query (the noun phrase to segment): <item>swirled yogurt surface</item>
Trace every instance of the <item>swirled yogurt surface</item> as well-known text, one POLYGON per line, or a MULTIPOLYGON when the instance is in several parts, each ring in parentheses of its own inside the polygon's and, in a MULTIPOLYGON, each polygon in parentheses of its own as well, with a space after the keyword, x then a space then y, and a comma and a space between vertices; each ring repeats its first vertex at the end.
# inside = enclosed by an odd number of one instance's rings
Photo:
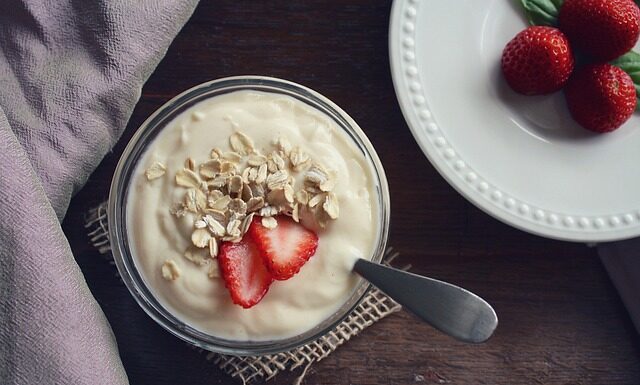
POLYGON ((237 91, 203 100, 183 112, 160 132, 148 146, 136 167, 127 198, 127 230, 134 261, 146 284, 160 303, 179 319, 190 326, 208 334, 225 339, 262 341, 293 337, 313 328, 339 309, 355 289, 358 279, 350 270, 356 258, 370 259, 377 242, 380 214, 375 191, 376 183, 372 167, 346 133, 325 114, 292 97, 257 91, 237 91), (335 173, 336 183, 333 191, 339 200, 340 216, 322 228, 314 228, 319 238, 317 251, 295 276, 285 281, 275 281, 261 302, 248 310, 233 304, 221 277, 209 277, 210 264, 217 264, 214 258, 200 265, 184 257, 185 251, 192 246, 194 219, 191 215, 177 216, 171 213, 172 205, 183 198, 184 190, 176 187, 175 174, 185 167, 185 159, 191 158, 197 163, 206 162, 213 148, 230 151, 229 136, 240 131, 252 139, 256 148, 268 153, 275 138, 284 137, 294 146, 298 146, 335 173), (150 180, 144 174, 156 162, 164 166, 163 175, 150 180), (167 279, 163 266, 170 259, 172 272, 177 272, 175 279, 167 279))

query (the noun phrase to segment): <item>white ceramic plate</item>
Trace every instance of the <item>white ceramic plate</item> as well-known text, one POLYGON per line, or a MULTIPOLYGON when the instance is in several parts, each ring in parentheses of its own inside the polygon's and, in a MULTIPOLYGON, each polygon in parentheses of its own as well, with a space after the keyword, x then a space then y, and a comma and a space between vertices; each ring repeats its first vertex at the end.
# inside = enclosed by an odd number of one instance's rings
POLYGON ((539 235, 566 240, 596 242, 622 239, 640 235, 640 118, 637 113, 617 131, 603 135, 593 134, 581 128, 570 118, 561 93, 540 97, 525 97, 512 92, 501 77, 499 61, 503 47, 515 34, 527 26, 516 1, 501 0, 395 0, 392 10, 390 32, 390 58, 395 89, 405 117, 418 143, 430 161, 452 186, 478 207, 508 224, 539 235))

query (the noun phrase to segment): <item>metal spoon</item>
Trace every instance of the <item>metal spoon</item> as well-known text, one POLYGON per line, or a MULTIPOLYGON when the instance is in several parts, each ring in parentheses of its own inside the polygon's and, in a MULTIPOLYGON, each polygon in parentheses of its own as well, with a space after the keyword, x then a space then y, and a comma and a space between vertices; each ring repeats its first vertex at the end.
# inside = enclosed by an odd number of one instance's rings
POLYGON ((493 333, 497 326, 498 322, 497 316, 493 308, 484 300, 478 296, 462 288, 448 283, 414 274, 368 261, 360 258, 355 264, 353 270, 406 308, 431 325, 444 333, 464 342, 479 343, 486 341, 493 333))

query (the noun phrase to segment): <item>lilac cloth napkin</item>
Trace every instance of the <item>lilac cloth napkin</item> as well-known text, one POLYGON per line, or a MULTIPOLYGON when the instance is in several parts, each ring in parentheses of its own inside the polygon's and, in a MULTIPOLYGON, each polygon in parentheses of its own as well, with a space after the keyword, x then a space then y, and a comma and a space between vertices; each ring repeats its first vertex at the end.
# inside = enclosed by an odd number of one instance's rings
POLYGON ((602 261, 628 310, 637 330, 640 332, 640 238, 637 238, 629 240, 609 243, 605 243, 598 245, 598 252, 602 261))
POLYGON ((0 384, 126 384, 127 378, 118 355, 113 335, 104 315, 92 296, 76 263, 60 226, 71 197, 86 181, 88 176, 119 137, 141 92, 141 87, 166 51, 170 43, 195 8, 196 0, 0 0, 0 384))

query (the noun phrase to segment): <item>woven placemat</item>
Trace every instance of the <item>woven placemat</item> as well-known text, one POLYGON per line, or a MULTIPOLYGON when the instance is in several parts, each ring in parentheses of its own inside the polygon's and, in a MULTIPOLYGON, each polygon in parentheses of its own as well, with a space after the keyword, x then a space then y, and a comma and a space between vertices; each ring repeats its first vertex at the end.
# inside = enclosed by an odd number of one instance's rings
MULTIPOLYGON (((314 341, 295 349, 282 353, 270 355, 242 357, 215 353, 201 350, 207 359, 211 361, 228 374, 246 384, 259 380, 265 381, 274 377, 279 373, 285 371, 291 372, 302 367, 302 371, 296 379, 294 385, 300 384, 312 364, 325 358, 333 352, 340 346, 369 326, 381 319, 400 310, 401 306, 376 288, 372 288, 356 308, 342 322, 329 332, 314 341)), ((108 205, 104 202, 87 213, 85 224, 91 244, 96 247, 100 254, 105 256, 114 264, 110 251, 110 244, 108 233, 106 209, 108 205)), ((385 263, 390 264, 399 254, 388 248, 383 259, 385 263)))

